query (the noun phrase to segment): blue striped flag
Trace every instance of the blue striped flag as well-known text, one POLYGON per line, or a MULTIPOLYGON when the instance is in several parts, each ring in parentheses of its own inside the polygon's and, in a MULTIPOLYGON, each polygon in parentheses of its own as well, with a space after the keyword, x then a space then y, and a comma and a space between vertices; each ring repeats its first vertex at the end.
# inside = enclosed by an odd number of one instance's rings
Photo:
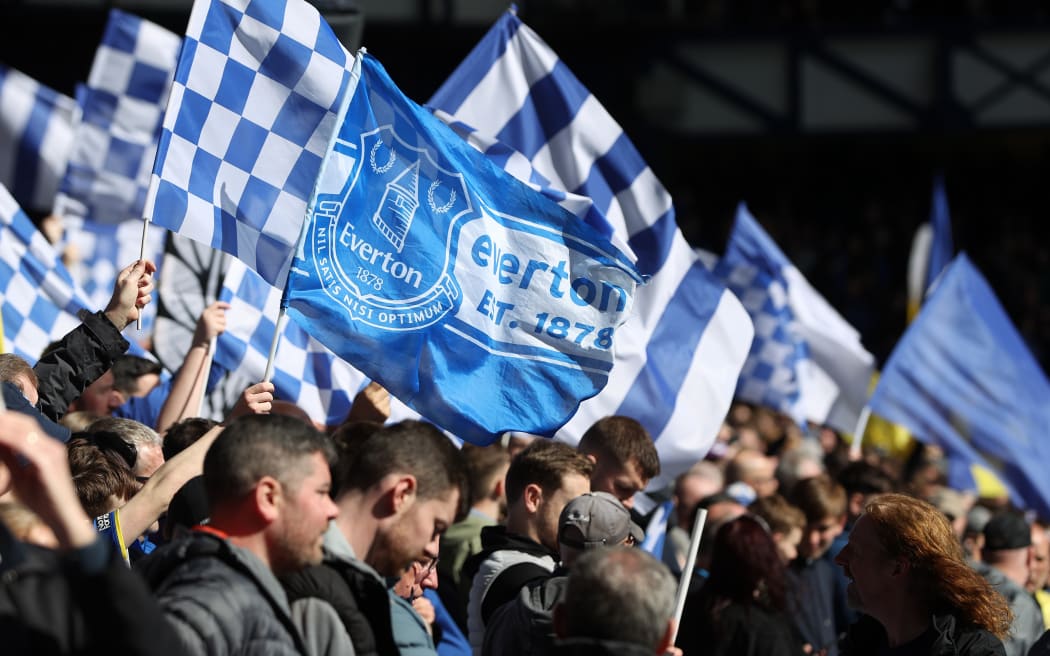
POLYGON ((618 332, 615 367, 603 392, 585 402, 559 433, 560 438, 574 443, 598 418, 613 414, 636 417, 653 434, 661 459, 662 475, 650 485, 663 486, 707 453, 725 417, 753 334, 750 319, 735 297, 716 281, 695 255, 677 227, 671 198, 621 128, 549 47, 511 12, 506 12, 430 100, 431 107, 495 140, 486 153, 496 162, 528 182, 592 201, 577 211, 587 223, 629 245, 637 257, 638 269, 653 279, 636 294, 635 317, 618 332), (524 168, 513 153, 520 153, 530 166, 524 168))
POLYGON ((71 98, 58 93, 16 70, 0 65, 0 183, 7 187, 17 202, 23 207, 42 212, 51 211, 73 141, 73 131, 77 113, 76 104, 71 98))
POLYGON ((960 490, 975 488, 970 466, 976 464, 993 471, 1009 490, 1014 503, 1050 517, 1050 478, 1046 473, 1046 463, 1050 461, 1050 441, 1045 437, 1050 423, 1050 383, 1005 312, 992 289, 964 253, 953 260, 889 357, 869 404, 873 412, 908 429, 917 439, 943 447, 949 462, 949 483, 960 490))
POLYGON ((273 286, 283 288, 325 151, 336 128, 336 112, 345 95, 352 58, 327 24, 307 1, 195 0, 166 111, 145 214, 161 226, 231 254, 245 262, 273 286))

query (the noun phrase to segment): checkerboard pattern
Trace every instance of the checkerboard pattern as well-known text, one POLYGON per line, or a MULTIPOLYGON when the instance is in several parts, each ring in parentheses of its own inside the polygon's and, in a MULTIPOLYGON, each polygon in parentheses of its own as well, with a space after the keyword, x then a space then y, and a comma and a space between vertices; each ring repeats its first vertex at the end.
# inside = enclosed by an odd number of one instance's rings
MULTIPOLYGON (((367 382, 365 376, 311 337, 294 321, 286 320, 275 357, 273 379, 277 398, 291 401, 303 409, 315 420, 331 426, 340 423, 346 418, 356 392, 367 382)), ((231 259, 224 280, 220 298, 233 306, 227 313, 227 331, 217 339, 216 361, 231 371, 246 373, 254 380, 262 380, 278 317, 281 293, 239 260, 231 259)))
POLYGON ((76 128, 76 138, 56 203, 56 212, 66 217, 76 217, 90 222, 113 224, 128 220, 141 220, 165 107, 170 90, 181 40, 178 36, 157 25, 118 10, 112 10, 86 85, 77 90, 82 119, 76 128))
POLYGON ((165 117, 147 205, 147 216, 160 225, 234 255, 255 270, 270 284, 283 288, 311 195, 330 138, 337 129, 337 112, 347 88, 352 58, 313 7, 303 0, 199 0, 194 4, 165 117))
POLYGON ((719 260, 714 272, 738 298, 751 318, 755 331, 751 349, 737 383, 737 399, 771 408, 790 416, 803 427, 807 423, 803 406, 799 373, 800 362, 810 359, 808 344, 800 337, 797 322, 788 300, 787 283, 782 274, 783 256, 779 251, 767 251, 765 241, 754 239, 747 229, 751 224, 742 225, 739 215, 724 256, 719 260))
MULTIPOLYGON (((2 306, 4 351, 15 353, 34 364, 45 347, 80 324, 79 314, 104 307, 109 295, 103 304, 94 305, 77 285, 55 249, 35 227, 5 187, 0 184, 0 302, 2 306)), ((127 354, 156 360, 134 340, 130 339, 127 354)))
POLYGON ((77 290, 72 278, 55 249, 34 226, 5 187, 0 186, 0 302, 2 306, 4 350, 19 355, 34 364, 43 350, 52 341, 57 340, 80 323, 76 313, 89 307, 82 293, 77 290))
POLYGON ((0 184, 5 185, 21 206, 48 213, 52 208, 62 175, 66 167, 72 143, 77 111, 76 103, 70 98, 56 92, 17 70, 0 65, 0 184))
MULTIPOLYGON (((74 245, 80 262, 71 271, 93 305, 101 307, 109 299, 117 273, 140 255, 143 211, 163 116, 173 77, 181 38, 159 26, 118 10, 112 10, 86 85, 79 87, 77 97, 82 115, 66 172, 55 205, 55 212, 64 217, 67 243, 74 245)), ((148 233, 145 256, 157 263, 163 245, 164 231, 156 227, 148 233)), ((152 329, 155 305, 145 307, 141 329, 148 332, 152 329)))

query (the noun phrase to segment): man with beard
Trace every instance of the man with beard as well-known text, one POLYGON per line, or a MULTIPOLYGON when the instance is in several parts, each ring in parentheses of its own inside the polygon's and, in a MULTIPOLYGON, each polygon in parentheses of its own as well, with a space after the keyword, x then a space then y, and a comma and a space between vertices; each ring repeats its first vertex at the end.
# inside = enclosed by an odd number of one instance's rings
POLYGON ((456 446, 439 429, 425 422, 405 421, 366 431, 348 423, 334 435, 340 451, 334 477, 339 515, 324 537, 324 562, 282 578, 298 623, 308 642, 319 652, 339 653, 337 646, 328 641, 333 616, 338 616, 357 656, 372 654, 398 654, 391 622, 391 600, 383 577, 399 577, 412 563, 420 559, 433 560, 439 556, 439 537, 456 520, 464 494, 466 474, 456 446))
POLYGON ((328 438, 301 421, 284 416, 252 415, 235 420, 214 442, 204 459, 203 479, 210 505, 210 524, 196 528, 190 536, 164 546, 136 565, 146 578, 180 640, 181 651, 190 654, 254 654, 261 649, 268 654, 292 654, 309 653, 294 624, 287 599, 275 575, 286 574, 321 562, 323 535, 337 511, 329 495, 331 484, 330 465, 335 453, 328 438))

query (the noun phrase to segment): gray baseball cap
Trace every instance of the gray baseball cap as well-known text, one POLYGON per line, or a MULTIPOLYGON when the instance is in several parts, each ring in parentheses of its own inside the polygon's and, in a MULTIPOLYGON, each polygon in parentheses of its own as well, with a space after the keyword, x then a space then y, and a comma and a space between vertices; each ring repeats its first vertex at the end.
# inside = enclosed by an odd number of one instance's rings
POLYGON ((614 496, 606 492, 590 492, 573 499, 567 503, 559 518, 559 542, 573 548, 584 549, 599 546, 614 546, 623 542, 629 535, 634 537, 635 543, 641 543, 644 538, 644 531, 632 521, 629 510, 614 496))

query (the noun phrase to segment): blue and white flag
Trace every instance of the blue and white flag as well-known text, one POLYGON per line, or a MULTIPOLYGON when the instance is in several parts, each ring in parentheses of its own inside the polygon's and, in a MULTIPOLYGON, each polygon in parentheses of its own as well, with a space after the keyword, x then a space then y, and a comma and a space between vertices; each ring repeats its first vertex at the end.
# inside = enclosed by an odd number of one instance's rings
MULTIPOLYGON (((166 29, 132 15, 112 9, 86 85, 78 89, 77 100, 82 113, 54 211, 63 217, 67 243, 74 246, 78 261, 71 271, 94 305, 106 303, 120 269, 140 257, 143 212, 163 116, 173 77, 181 39, 166 29)), ((164 241, 164 231, 156 228, 148 233, 144 256, 158 264, 164 241)), ((147 333, 151 330, 157 306, 144 308, 141 324, 147 333)))
MULTIPOLYGON (((335 426, 346 419, 356 393, 366 382, 365 376, 328 350, 293 321, 285 321, 275 358, 272 381, 275 387, 275 398, 292 402, 307 412, 314 421, 327 426, 335 426)), ((227 313, 227 329, 217 340, 216 361, 231 371, 246 374, 256 382, 263 379, 279 310, 281 291, 274 288, 239 260, 230 259, 224 279, 220 299, 229 302, 231 306, 227 313)))
POLYGON ((60 338, 79 324, 77 313, 89 307, 55 249, 35 227, 4 186, 0 186, 0 299, 2 306, 4 349, 34 363, 48 344, 60 338))
MULTIPOLYGON (((87 300, 87 296, 76 284, 58 252, 36 228, 4 187, 0 184, 0 297, 3 315, 4 348, 34 364, 46 346, 79 325, 81 312, 91 312, 98 308, 87 300)), ((149 359, 155 359, 132 339, 127 353, 149 359)))
POLYGON ((638 259, 638 271, 653 278, 635 298, 635 317, 618 331, 615 367, 603 392, 586 401, 557 437, 574 444, 595 421, 610 414, 628 415, 640 421, 655 439, 663 473, 649 485, 654 489, 665 485, 708 452, 727 413, 753 333, 749 318, 734 296, 711 276, 679 232, 670 196, 616 122, 548 46, 510 11, 504 14, 431 99, 429 105, 499 142, 485 151, 499 165, 528 182, 592 201, 578 212, 588 223, 629 244, 638 259), (519 152, 529 166, 521 166, 519 152))
POLYGON ((316 338, 422 415, 462 439, 484 445, 510 429, 551 436, 574 412, 581 400, 597 394, 609 377, 618 330, 630 315, 635 286, 643 280, 627 256, 569 212, 500 169, 424 109, 404 97, 373 57, 360 53, 354 67, 354 79, 338 134, 328 153, 288 287, 289 314, 316 338))
POLYGON ((714 267, 714 272, 739 298, 750 315, 755 328, 755 337, 737 385, 738 399, 772 408, 790 416, 804 429, 808 420, 848 433, 854 430, 866 401, 868 388, 874 369, 874 357, 861 345, 859 333, 843 319, 808 282, 741 202, 725 254, 714 267))
POLYGON ((943 176, 937 175, 934 180, 929 221, 919 226, 913 239, 908 266, 908 319, 912 320, 917 313, 924 297, 931 289, 938 277, 949 264, 954 256, 954 249, 948 203, 943 176))
POLYGON ((645 537, 640 547, 662 561, 667 533, 668 519, 673 511, 674 501, 668 500, 655 507, 650 516, 645 532, 645 537))
POLYGON ((77 114, 76 104, 71 98, 58 93, 16 70, 0 65, 0 183, 7 187, 21 206, 42 212, 51 211, 73 142, 73 132, 77 114))
POLYGON ((245 262, 271 284, 283 289, 324 153, 337 126, 336 112, 344 98, 352 58, 320 15, 306 0, 195 0, 167 108, 145 214, 161 226, 231 254, 245 262))
POLYGON ((56 212, 67 218, 72 217, 94 223, 117 224, 127 220, 141 220, 165 107, 168 100, 181 40, 178 36, 159 26, 113 8, 110 12, 101 43, 96 52, 87 83, 78 94, 81 116, 56 205, 56 212))
POLYGON ((1041 516, 1050 516, 1050 481, 1045 468, 1050 459, 1050 440, 1046 439, 1050 421, 1050 384, 984 278, 964 254, 956 256, 891 354, 869 403, 873 412, 908 429, 917 439, 943 447, 949 462, 949 484, 959 489, 974 489, 970 466, 977 463, 993 471, 1009 490, 1014 504, 1036 510, 1041 516))

